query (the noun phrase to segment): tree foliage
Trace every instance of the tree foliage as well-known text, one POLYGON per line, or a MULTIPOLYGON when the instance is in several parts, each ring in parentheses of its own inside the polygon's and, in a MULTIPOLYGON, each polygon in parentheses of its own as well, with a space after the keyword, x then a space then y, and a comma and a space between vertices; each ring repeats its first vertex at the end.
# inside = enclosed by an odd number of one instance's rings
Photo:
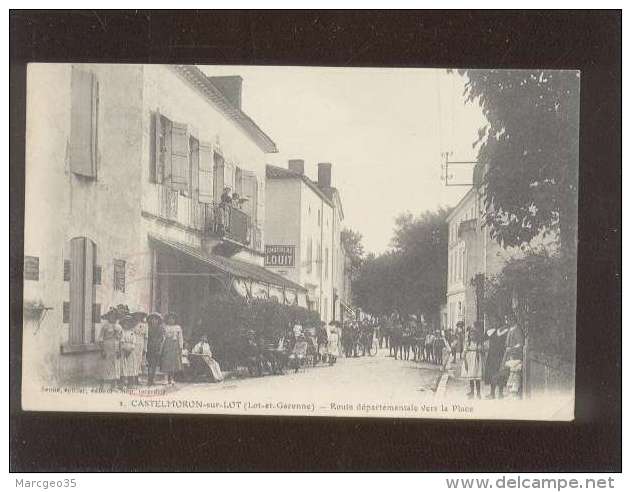
POLYGON ((361 268, 362 262, 364 258, 364 250, 362 242, 362 236, 359 232, 346 228, 341 231, 341 241, 346 253, 350 257, 351 271, 351 278, 355 280, 361 268))
POLYGON ((222 367, 233 368, 241 356, 244 338, 248 332, 253 332, 256 337, 262 336, 269 339, 278 339, 291 326, 296 322, 305 327, 319 327, 320 321, 318 313, 296 305, 285 305, 272 300, 254 299, 248 299, 225 293, 221 293, 209 297, 203 307, 201 314, 202 323, 193 330, 193 341, 197 341, 202 335, 206 335, 211 342, 215 356, 220 363, 222 367))
POLYGON ((550 254, 542 249, 538 251, 532 251, 521 258, 509 260, 503 269, 498 275, 487 280, 485 287, 484 309, 491 325, 498 325, 505 315, 516 311, 520 323, 528 337, 530 348, 536 352, 556 355, 568 361, 573 361, 575 352, 576 270, 572 259, 566 255, 550 254))
POLYGON ((488 122, 487 126, 480 129, 478 141, 473 144, 478 146, 478 174, 485 193, 486 222, 490 227, 492 236, 505 246, 517 246, 536 237, 539 233, 559 229, 562 249, 573 252, 576 245, 579 131, 579 75, 577 71, 539 70, 485 70, 461 70, 468 78, 464 94, 467 101, 479 103, 488 122))
POLYGON ((449 211, 442 208, 435 212, 426 212, 419 216, 405 213, 396 218, 394 231, 391 243, 391 250, 378 256, 367 255, 364 261, 359 275, 353 285, 355 301, 363 310, 376 315, 390 314, 395 310, 403 314, 423 314, 427 316, 435 315, 446 294, 447 266, 447 231, 446 217, 449 211))

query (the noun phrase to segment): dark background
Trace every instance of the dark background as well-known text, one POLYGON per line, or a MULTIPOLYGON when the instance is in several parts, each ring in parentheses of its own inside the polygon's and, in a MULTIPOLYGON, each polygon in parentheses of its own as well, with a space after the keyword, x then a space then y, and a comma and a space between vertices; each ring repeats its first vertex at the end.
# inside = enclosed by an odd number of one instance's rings
POLYGON ((151 11, 11 11, 10 16, 10 264, 11 278, 10 301, 10 470, 17 471, 263 471, 300 470, 355 471, 621 471, 621 15, 620 11, 482 12, 389 11, 265 12, 239 11, 187 12, 151 11), (576 421, 571 423, 243 417, 57 413, 21 412, 20 393, 24 182, 25 64, 36 61, 358 66, 483 68, 568 68, 581 70, 581 104, 579 257, 577 330, 576 421))

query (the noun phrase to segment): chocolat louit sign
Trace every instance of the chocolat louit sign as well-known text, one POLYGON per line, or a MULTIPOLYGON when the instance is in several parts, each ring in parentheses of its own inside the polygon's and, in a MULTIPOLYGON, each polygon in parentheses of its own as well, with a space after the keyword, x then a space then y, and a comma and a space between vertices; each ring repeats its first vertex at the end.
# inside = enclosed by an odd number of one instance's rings
POLYGON ((295 266, 295 246, 279 245, 265 245, 265 266, 280 266, 291 267, 295 266))

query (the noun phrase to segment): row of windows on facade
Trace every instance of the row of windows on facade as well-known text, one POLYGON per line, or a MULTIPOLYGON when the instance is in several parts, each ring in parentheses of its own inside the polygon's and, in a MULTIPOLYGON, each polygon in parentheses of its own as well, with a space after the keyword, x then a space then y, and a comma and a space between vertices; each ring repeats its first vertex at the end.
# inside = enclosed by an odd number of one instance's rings
MULTIPOLYGON (((307 257, 306 261, 307 265, 307 272, 312 274, 313 266, 313 240, 314 239, 310 238, 307 247, 307 257)), ((325 250, 324 273, 325 279, 328 279, 329 261, 329 250, 326 246, 325 250)), ((322 261, 321 255, 322 251, 321 245, 319 245, 317 249, 317 255, 316 264, 320 264, 322 261)))
POLYGON ((225 160, 222 155, 214 150, 212 144, 198 140, 189 134, 187 124, 172 121, 155 111, 152 115, 152 128, 151 181, 164 185, 202 203, 217 203, 224 189, 228 187, 242 198, 247 198, 242 207, 245 212, 256 222, 259 197, 258 188, 258 181, 255 173, 225 160))
MULTIPOLYGON (((321 210, 318 209, 317 218, 317 225, 320 226, 322 222, 321 215, 322 217, 321 210)), ((308 214, 311 215, 311 206, 309 203, 308 210, 308 214)), ((326 223, 327 228, 329 224, 329 219, 327 218, 326 223)))
MULTIPOLYGON (((113 281, 114 290, 125 292, 125 260, 114 259, 113 262, 113 281)), ((24 261, 24 280, 39 281, 39 257, 31 256, 25 256, 24 261)), ((94 285, 101 285, 102 267, 96 264, 93 269, 92 280, 94 285)), ((69 282, 72 280, 71 273, 71 260, 64 260, 63 269, 63 280, 69 282)))
MULTIPOLYGON (((151 164, 150 175, 153 182, 163 184, 183 195, 196 199, 201 203, 211 203, 218 200, 226 185, 242 197, 248 198, 243 207, 250 217, 257 223, 258 183, 255 174, 225 161, 221 155, 213 150, 213 146, 207 142, 201 142, 189 134, 188 125, 184 123, 173 122, 156 111, 151 115, 151 164)), ((70 148, 70 169, 75 174, 97 180, 97 171, 99 107, 99 83, 94 73, 73 67, 71 82, 71 125, 70 148)))
POLYGON ((453 283, 453 282, 462 281, 465 275, 466 265, 466 251, 463 245, 452 250, 450 253, 449 264, 448 262, 449 270, 449 281, 453 283))
MULTIPOLYGON (((95 342, 95 330, 94 323, 101 323, 101 305, 95 302, 95 292, 94 285, 101 285, 102 270, 101 266, 96 265, 96 244, 88 238, 78 237, 70 240, 70 252, 71 260, 64 260, 63 275, 64 281, 69 281, 70 300, 63 303, 62 310, 63 323, 69 323, 69 341, 71 345, 83 345, 95 342)), ((121 259, 114 259, 113 264, 113 288, 117 291, 125 292, 126 274, 126 261, 121 259)), ((39 257, 26 256, 24 263, 24 279, 39 281, 39 257)))

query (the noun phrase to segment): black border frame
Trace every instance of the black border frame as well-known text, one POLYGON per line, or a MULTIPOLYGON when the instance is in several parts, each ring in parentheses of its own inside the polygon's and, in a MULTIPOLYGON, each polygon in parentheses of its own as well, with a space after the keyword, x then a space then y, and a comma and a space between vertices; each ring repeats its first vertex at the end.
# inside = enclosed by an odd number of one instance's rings
POLYGON ((136 471, 412 471, 578 472, 621 471, 621 11, 50 11, 10 11, 10 471, 136 471), (302 418, 52 413, 22 412, 20 403, 21 355, 26 63, 33 61, 169 63, 421 67, 514 68, 569 68, 581 70, 581 106, 579 252, 576 393, 576 421, 571 423, 302 418))

